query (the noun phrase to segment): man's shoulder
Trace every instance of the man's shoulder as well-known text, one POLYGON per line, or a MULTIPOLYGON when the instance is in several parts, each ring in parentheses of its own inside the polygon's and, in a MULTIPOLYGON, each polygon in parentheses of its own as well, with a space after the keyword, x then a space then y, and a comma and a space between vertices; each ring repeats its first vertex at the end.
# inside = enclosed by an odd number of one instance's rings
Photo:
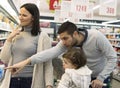
POLYGON ((91 33, 98 33, 99 31, 95 29, 88 29, 88 32, 91 33))
POLYGON ((100 32, 97 30, 93 29, 89 29, 88 31, 88 35, 89 37, 94 36, 94 37, 99 35, 100 32))

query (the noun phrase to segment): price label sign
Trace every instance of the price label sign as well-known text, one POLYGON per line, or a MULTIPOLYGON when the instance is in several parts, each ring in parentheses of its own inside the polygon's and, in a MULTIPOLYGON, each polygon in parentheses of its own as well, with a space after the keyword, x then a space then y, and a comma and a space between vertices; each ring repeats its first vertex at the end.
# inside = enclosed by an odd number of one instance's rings
POLYGON ((71 0, 71 4, 72 2, 71 7, 71 11, 77 13, 84 13, 88 12, 89 4, 89 0, 71 0))
POLYGON ((54 19, 55 22, 63 22, 64 20, 63 16, 62 18, 60 14, 61 14, 61 11, 59 10, 55 10, 55 14, 54 19))
POLYGON ((116 12, 117 4, 117 0, 100 0, 100 5, 99 14, 101 15, 112 16, 116 16, 116 12))
POLYGON ((110 14, 114 14, 115 12, 115 8, 110 7, 106 7, 106 13, 110 14))
POLYGON ((85 15, 86 19, 92 19, 93 18, 93 14, 94 13, 90 12, 85 15))

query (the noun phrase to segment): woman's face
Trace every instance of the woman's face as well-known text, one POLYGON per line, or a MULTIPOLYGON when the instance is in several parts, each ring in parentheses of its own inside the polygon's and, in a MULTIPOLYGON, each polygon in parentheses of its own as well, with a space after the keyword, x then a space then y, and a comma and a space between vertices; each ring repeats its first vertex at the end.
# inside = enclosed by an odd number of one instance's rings
POLYGON ((20 21, 20 25, 23 26, 32 26, 33 22, 33 18, 29 11, 27 11, 23 6, 20 10, 19 19, 20 21))

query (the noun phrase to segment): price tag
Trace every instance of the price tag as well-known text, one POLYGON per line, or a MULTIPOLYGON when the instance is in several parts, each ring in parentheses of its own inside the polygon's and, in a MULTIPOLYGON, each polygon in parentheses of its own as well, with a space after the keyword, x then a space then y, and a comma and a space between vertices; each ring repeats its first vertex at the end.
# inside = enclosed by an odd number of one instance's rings
POLYGON ((100 5, 99 14, 101 15, 112 16, 116 16, 116 12, 117 4, 117 0, 100 0, 100 5))
POLYGON ((115 9, 111 7, 106 7, 106 13, 110 14, 114 14, 115 13, 115 9))
POLYGON ((71 0, 71 11, 75 12, 76 13, 84 13, 88 12, 89 4, 89 0, 71 0))

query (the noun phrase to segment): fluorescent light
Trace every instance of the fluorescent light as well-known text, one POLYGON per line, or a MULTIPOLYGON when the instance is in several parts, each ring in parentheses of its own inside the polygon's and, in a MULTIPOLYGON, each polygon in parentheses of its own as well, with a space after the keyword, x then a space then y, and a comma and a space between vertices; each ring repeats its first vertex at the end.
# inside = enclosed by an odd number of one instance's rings
POLYGON ((107 4, 113 1, 114 0, 109 0, 105 2, 102 4, 107 4))
POLYGON ((100 5, 96 5, 98 6, 93 7, 93 10, 100 8, 100 5))
MULTIPOLYGON (((100 3, 98 6, 97 4, 94 8, 93 6, 93 10, 95 10, 101 7, 100 3)), ((112 2, 114 0, 108 0, 104 2, 103 3, 103 4, 107 4, 112 2)))
POLYGON ((9 4, 7 0, 2 0, 0 3, 1 6, 9 13, 13 16, 17 16, 16 12, 15 12, 9 4))
POLYGON ((120 22, 120 20, 116 20, 114 21, 102 22, 102 24, 104 24, 115 23, 120 22))

